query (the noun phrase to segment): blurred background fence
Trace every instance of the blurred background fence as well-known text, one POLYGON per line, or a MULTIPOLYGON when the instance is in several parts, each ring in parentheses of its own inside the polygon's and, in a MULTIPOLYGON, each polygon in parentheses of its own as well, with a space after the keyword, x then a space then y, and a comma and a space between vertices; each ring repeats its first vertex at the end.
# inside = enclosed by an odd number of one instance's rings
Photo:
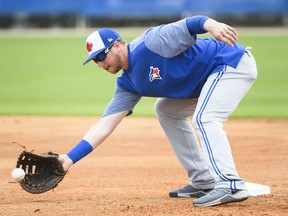
POLYGON ((248 26, 288 26, 288 0, 190 0, 68 0, 0 0, 0 28, 46 28, 57 27, 64 28, 106 26, 138 26, 150 24, 156 24, 168 22, 180 19, 191 15, 202 14, 214 17, 221 21, 225 22, 229 21, 229 24, 248 26))

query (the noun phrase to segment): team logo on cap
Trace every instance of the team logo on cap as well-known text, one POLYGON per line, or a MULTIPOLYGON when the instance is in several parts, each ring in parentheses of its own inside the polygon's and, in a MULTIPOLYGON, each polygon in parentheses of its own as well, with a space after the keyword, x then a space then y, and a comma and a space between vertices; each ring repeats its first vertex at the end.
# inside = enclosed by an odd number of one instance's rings
POLYGON ((160 72, 159 68, 155 67, 155 68, 152 66, 150 66, 149 79, 150 83, 151 82, 156 79, 160 80, 163 78, 160 76, 160 72))
POLYGON ((93 45, 93 44, 88 42, 86 43, 86 47, 89 53, 92 49, 93 45))

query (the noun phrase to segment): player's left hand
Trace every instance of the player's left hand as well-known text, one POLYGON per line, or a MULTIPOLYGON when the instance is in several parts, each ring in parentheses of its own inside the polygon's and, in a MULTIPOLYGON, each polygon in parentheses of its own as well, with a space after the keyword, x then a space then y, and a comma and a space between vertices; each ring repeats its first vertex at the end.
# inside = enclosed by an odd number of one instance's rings
POLYGON ((62 166, 64 170, 64 171, 68 171, 69 168, 73 165, 73 161, 66 155, 64 154, 60 154, 58 158, 58 159, 62 165, 62 166))
POLYGON ((59 155, 54 153, 50 152, 46 154, 37 154, 24 150, 19 156, 17 161, 16 168, 22 168, 25 172, 25 177, 20 182, 21 187, 26 191, 30 193, 35 194, 43 193, 47 191, 52 190, 61 182, 67 173, 63 168, 61 164, 58 159, 59 155))
POLYGON ((204 24, 204 28, 214 36, 214 38, 218 40, 219 41, 223 42, 229 46, 231 47, 235 46, 232 44, 235 44, 238 40, 238 34, 236 30, 232 27, 226 24, 217 22, 217 21, 212 19, 208 19, 204 24))

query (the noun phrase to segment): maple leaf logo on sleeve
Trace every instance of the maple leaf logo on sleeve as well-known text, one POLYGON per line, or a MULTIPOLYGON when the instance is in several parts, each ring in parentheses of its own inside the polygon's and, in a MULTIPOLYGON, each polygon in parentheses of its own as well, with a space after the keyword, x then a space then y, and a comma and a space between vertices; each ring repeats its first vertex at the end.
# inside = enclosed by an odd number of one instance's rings
POLYGON ((89 53, 92 49, 93 45, 93 44, 88 42, 86 43, 86 47, 89 53))

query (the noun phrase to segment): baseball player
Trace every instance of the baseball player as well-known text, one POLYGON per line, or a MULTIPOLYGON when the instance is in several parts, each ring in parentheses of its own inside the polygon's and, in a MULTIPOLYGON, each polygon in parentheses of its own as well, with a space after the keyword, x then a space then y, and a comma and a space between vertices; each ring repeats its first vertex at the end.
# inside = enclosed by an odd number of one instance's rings
POLYGON ((225 24, 205 16, 193 16, 181 20, 177 22, 150 28, 130 43, 126 43, 115 30, 107 28, 101 28, 94 32, 87 38, 86 45, 89 55, 84 64, 93 61, 101 68, 112 74, 121 73, 117 80, 114 96, 106 108, 102 118, 86 133, 81 141, 69 153, 60 155, 60 160, 65 170, 88 154, 108 137, 125 116, 132 114, 134 108, 142 96, 159 98, 155 105, 155 112, 164 131, 179 160, 187 172, 190 181, 188 185, 173 190, 169 193, 169 197, 187 197, 198 198, 193 200, 193 206, 210 206, 233 202, 243 201, 249 197, 244 181, 238 174, 235 167, 228 139, 222 125, 228 118, 251 87, 257 75, 256 63, 249 49, 237 43, 237 33, 235 29, 225 24), (198 39, 196 34, 201 34, 211 32, 213 38, 198 39), (193 127, 198 134, 201 146, 199 144, 193 127), (189 119, 192 115, 192 125, 189 119))

